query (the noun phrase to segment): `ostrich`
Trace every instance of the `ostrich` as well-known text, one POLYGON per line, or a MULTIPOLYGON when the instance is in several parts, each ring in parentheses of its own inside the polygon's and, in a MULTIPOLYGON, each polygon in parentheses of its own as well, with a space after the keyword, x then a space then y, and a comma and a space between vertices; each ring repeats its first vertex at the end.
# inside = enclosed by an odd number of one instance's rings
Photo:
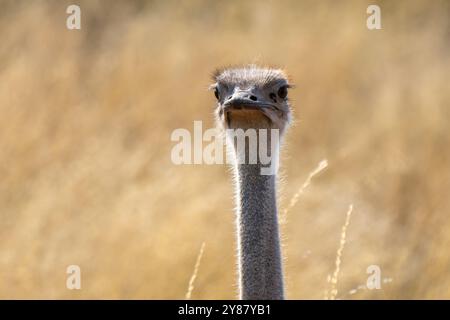
POLYGON ((282 258, 280 245, 276 198, 276 169, 270 174, 262 174, 262 168, 266 166, 259 152, 255 162, 248 161, 252 158, 250 128, 259 133, 256 137, 257 148, 266 150, 271 160, 270 165, 278 166, 279 152, 282 137, 290 122, 290 109, 287 97, 289 85, 287 78, 282 70, 249 66, 217 70, 212 78, 215 83, 211 86, 217 99, 216 118, 217 126, 226 132, 227 146, 233 158, 233 167, 235 183, 238 267, 240 299, 275 300, 284 299, 282 258), (244 137, 249 144, 239 151, 235 132, 246 132, 244 137), (275 138, 271 135, 272 131, 280 134, 275 138))

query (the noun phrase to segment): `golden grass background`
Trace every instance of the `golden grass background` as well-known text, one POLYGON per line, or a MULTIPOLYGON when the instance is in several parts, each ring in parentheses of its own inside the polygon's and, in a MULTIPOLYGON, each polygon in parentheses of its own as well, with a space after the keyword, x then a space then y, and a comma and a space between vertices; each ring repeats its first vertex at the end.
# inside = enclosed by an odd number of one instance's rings
POLYGON ((450 123, 450 3, 446 1, 377 1, 382 11, 382 30, 369 31, 366 27, 368 1, 77 1, 82 11, 82 30, 67 31, 65 9, 72 1, 2 1, 0 7, 0 298, 184 298, 202 242, 205 246, 191 298, 196 299, 236 298, 232 185, 226 166, 174 166, 170 160, 170 133, 177 128, 192 128, 194 120, 202 120, 205 128, 213 126, 214 95, 207 91, 211 71, 218 66, 253 62, 284 67, 297 87, 290 92, 296 122, 288 134, 283 154, 280 211, 284 209, 321 159, 327 159, 330 167, 315 177, 288 214, 287 222, 282 225, 288 299, 323 298, 331 276, 348 205, 354 203, 339 275, 337 298, 407 299, 418 298, 450 298, 450 203, 449 199, 450 123), (379 290, 360 290, 351 296, 347 293, 367 281, 366 268, 373 263, 380 266, 383 278, 393 279, 379 290), (65 288, 67 265, 78 264, 82 271, 82 289, 71 291, 65 288))

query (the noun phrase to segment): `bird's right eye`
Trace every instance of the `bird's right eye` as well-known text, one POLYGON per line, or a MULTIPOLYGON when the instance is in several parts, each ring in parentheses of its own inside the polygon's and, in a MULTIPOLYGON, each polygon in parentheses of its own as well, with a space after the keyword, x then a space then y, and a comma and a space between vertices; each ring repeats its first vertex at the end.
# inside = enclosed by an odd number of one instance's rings
POLYGON ((278 91, 278 95, 281 99, 285 99, 287 97, 288 91, 288 86, 286 85, 282 86, 281 86, 278 91))
POLYGON ((219 91, 217 87, 214 89, 214 94, 217 100, 219 100, 219 91))

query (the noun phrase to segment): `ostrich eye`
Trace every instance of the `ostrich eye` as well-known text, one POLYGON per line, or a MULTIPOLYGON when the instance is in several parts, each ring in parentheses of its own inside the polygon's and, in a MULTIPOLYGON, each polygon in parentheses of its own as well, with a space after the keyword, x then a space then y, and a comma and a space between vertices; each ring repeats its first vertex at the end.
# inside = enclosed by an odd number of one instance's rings
POLYGON ((218 88, 215 88, 214 90, 214 94, 217 100, 219 100, 219 92, 218 88))
POLYGON ((288 88, 287 86, 283 86, 279 88, 278 92, 278 96, 283 99, 285 99, 287 96, 288 92, 288 88))

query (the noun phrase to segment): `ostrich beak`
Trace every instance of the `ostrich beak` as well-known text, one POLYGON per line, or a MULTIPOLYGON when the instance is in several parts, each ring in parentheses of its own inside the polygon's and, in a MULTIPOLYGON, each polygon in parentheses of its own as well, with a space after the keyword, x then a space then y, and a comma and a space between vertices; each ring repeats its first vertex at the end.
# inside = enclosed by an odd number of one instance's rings
POLYGON ((237 91, 223 103, 223 108, 225 112, 236 110, 240 110, 244 109, 251 110, 260 110, 266 108, 277 108, 272 104, 264 101, 256 95, 249 91, 237 91))
POLYGON ((277 123, 279 118, 282 112, 273 104, 264 100, 264 99, 253 93, 249 90, 244 91, 238 91, 224 101, 220 113, 224 115, 224 119, 230 128, 231 114, 234 112, 253 110, 258 111, 266 117, 273 123, 277 123))

